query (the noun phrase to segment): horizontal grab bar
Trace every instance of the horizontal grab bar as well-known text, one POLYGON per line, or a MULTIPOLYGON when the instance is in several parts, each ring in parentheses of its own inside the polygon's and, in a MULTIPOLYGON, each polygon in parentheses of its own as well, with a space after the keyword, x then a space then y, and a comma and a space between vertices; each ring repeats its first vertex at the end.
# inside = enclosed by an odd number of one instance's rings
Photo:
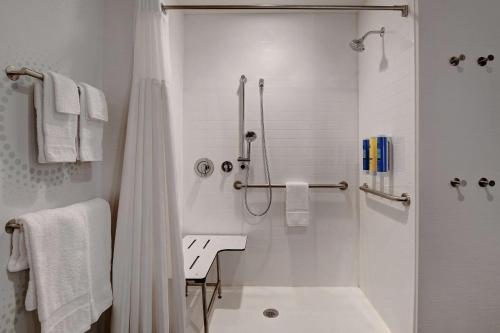
POLYGON ((407 193, 402 193, 401 196, 397 196, 389 194, 384 192, 369 188, 368 184, 364 183, 363 185, 359 187, 359 189, 367 193, 373 194, 380 197, 393 201, 397 201, 402 203, 405 206, 409 206, 411 203, 411 199, 409 194, 407 193))
MULTIPOLYGON (((348 183, 345 181, 341 181, 340 183, 336 184, 309 184, 309 188, 323 189, 332 188, 337 188, 341 190, 345 190, 348 189, 348 183)), ((254 184, 246 185, 244 184, 240 181, 235 181, 233 185, 236 190, 240 190, 244 188, 269 188, 269 185, 263 184, 254 184)), ((271 184, 270 187, 273 188, 286 188, 286 185, 282 184, 278 185, 274 184, 271 184)))

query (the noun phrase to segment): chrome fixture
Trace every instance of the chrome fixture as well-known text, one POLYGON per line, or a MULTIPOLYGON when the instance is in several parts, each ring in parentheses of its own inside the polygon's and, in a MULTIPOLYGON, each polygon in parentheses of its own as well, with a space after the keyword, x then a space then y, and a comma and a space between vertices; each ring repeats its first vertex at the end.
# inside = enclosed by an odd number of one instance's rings
POLYGON ((480 179, 478 183, 480 187, 489 187, 487 186, 494 187, 496 184, 497 183, 493 180, 488 180, 488 179, 483 177, 483 178, 480 179))
POLYGON ((409 206, 411 203, 411 199, 409 194, 407 193, 402 193, 401 196, 397 196, 389 194, 384 192, 369 188, 368 184, 364 183, 363 185, 359 187, 359 189, 367 193, 373 194, 380 197, 393 201, 397 201, 402 203, 405 206, 409 206))
POLYGON ((450 65, 454 66, 458 66, 460 62, 465 60, 466 58, 467 57, 463 54, 458 55, 460 56, 454 56, 449 59, 449 61, 450 65))
POLYGON ((20 78, 18 77, 25 75, 33 77, 42 80, 44 79, 44 74, 26 67, 18 68, 12 65, 10 65, 5 68, 5 72, 7 76, 10 80, 16 81, 20 78))
POLYGON ((402 17, 408 17, 409 11, 408 5, 392 5, 387 6, 365 5, 297 5, 166 5, 162 4, 161 9, 165 13, 169 10, 308 10, 343 11, 367 10, 380 11, 400 11, 402 17))
MULTIPOLYGON (((309 184, 309 188, 318 189, 326 189, 337 188, 343 191, 348 189, 348 183, 345 181, 341 181, 340 183, 336 184, 309 184)), ((240 181, 235 181, 233 185, 233 187, 237 190, 239 190, 247 188, 267 188, 270 186, 266 184, 245 184, 240 181)), ((286 185, 282 184, 277 185, 275 184, 271 184, 271 188, 279 188, 281 189, 286 188, 286 185)))
POLYGON ((21 224, 17 223, 16 219, 12 219, 8 221, 5 226, 5 231, 10 234, 12 234, 13 233, 15 229, 20 229, 22 228, 21 224))
POLYGON ((233 168, 233 164, 229 161, 224 161, 221 165, 221 167, 222 171, 226 173, 230 173, 231 172, 233 168))
POLYGON ((365 50, 365 48, 364 41, 367 36, 371 34, 379 34, 382 39, 385 33, 385 29, 383 26, 380 30, 376 30, 370 31, 366 33, 360 38, 352 40, 349 45, 352 49, 357 52, 361 52, 365 50))
MULTIPOLYGON (((251 215, 256 216, 262 216, 266 214, 269 210, 271 206, 272 202, 272 189, 269 162, 267 154, 267 147, 265 135, 264 107, 263 102, 264 79, 260 78, 259 81, 260 107, 261 133, 262 153, 264 168, 265 177, 267 182, 266 188, 268 188, 268 202, 266 208, 262 212, 258 213, 252 211, 248 204, 248 186, 244 187, 245 190, 244 195, 244 200, 245 206, 247 210, 251 215)), ((256 140, 257 136, 255 132, 250 131, 245 134, 245 139, 247 142, 247 150, 246 161, 248 165, 245 176, 245 184, 248 185, 250 166, 251 161, 250 157, 251 149, 251 143, 256 140)), ((241 122, 240 127, 241 129, 241 122)))
POLYGON ((239 117, 239 153, 238 162, 240 162, 240 167, 244 170, 246 167, 246 162, 248 162, 248 158, 245 154, 245 96, 245 86, 247 79, 245 75, 241 75, 240 80, 240 94, 239 117))
POLYGON ((491 54, 486 57, 479 57, 477 61, 478 65, 482 67, 487 65, 489 61, 492 61, 496 58, 491 54))
POLYGON ((194 169, 196 174, 200 177, 208 177, 213 173, 214 167, 213 163, 210 159, 206 158, 200 158, 195 162, 194 169))
POLYGON ((460 186, 465 185, 465 181, 463 181, 459 178, 455 178, 450 181, 450 185, 455 188, 458 188, 460 186))

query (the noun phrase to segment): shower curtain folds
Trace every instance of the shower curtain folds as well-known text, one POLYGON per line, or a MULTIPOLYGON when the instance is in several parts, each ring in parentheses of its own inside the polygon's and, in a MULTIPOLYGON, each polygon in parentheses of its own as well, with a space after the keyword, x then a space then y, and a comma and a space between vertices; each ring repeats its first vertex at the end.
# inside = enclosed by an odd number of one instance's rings
POLYGON ((176 188, 170 118, 172 110, 171 73, 169 66, 170 52, 168 29, 168 17, 161 14, 159 0, 137 0, 135 27, 134 66, 128 116, 125 147, 113 263, 113 288, 114 302, 112 310, 112 333, 172 332, 183 333, 185 325, 184 274, 176 188))

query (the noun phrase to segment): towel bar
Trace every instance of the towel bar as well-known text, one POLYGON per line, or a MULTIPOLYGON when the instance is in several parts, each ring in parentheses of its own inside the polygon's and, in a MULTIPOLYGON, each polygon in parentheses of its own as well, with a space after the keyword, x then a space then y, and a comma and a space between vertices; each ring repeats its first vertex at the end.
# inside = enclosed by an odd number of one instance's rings
POLYGON ((5 72, 7 76, 10 80, 17 81, 21 75, 26 75, 42 80, 44 79, 44 74, 26 67, 18 68, 12 65, 10 65, 5 68, 5 72))
MULTIPOLYGON (((321 189, 332 188, 337 188, 341 190, 345 190, 348 189, 348 183, 345 181, 341 181, 340 183, 336 184, 309 184, 309 188, 317 188, 321 189)), ((244 184, 240 181, 235 181, 233 185, 233 186, 236 190, 240 190, 244 188, 269 188, 269 185, 263 184, 252 184, 246 185, 244 184)), ((286 188, 286 185, 282 184, 278 185, 274 184, 271 184, 270 187, 273 188, 286 188)))
POLYGON ((5 226, 5 231, 10 234, 12 234, 13 233, 15 229, 21 229, 21 224, 17 223, 18 222, 14 219, 12 219, 8 221, 5 226))

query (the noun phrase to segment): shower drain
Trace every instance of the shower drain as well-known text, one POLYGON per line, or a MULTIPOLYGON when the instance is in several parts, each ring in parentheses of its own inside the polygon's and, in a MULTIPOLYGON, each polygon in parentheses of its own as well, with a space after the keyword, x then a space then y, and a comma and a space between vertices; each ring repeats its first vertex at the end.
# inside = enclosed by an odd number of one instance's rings
POLYGON ((263 315, 268 318, 274 318, 278 317, 279 313, 279 311, 275 309, 269 308, 270 309, 266 309, 263 311, 263 315))

